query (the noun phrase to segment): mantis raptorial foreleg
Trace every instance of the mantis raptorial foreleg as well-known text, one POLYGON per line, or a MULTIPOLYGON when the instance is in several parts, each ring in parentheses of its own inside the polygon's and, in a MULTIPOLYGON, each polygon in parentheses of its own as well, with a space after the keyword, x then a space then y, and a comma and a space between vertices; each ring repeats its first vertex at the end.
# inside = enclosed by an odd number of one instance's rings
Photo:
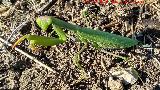
POLYGON ((57 34, 59 37, 60 38, 55 38, 42 36, 32 35, 25 35, 16 41, 14 45, 11 47, 13 48, 25 39, 29 40, 30 42, 30 46, 29 47, 33 50, 35 50, 35 47, 36 45, 49 46, 57 45, 63 43, 67 40, 67 38, 65 34, 61 28, 57 26, 53 25, 54 30, 57 34))

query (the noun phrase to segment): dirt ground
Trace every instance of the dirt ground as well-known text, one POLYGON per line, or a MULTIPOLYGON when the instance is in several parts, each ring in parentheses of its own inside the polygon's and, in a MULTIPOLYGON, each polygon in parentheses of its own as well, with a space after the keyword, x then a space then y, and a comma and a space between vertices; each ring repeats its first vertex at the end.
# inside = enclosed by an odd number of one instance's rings
MULTIPOLYGON (((141 43, 133 47, 125 49, 95 49, 90 42, 86 49, 82 52, 80 57, 81 59, 80 63, 88 77, 87 79, 78 80, 81 74, 78 68, 73 64, 72 59, 75 54, 81 49, 84 44, 79 41, 74 33, 69 31, 65 29, 67 36, 67 41, 63 44, 58 45, 50 47, 45 47, 41 46, 39 51, 33 51, 27 47, 29 44, 27 40, 18 45, 17 48, 22 50, 35 58, 49 67, 53 69, 53 71, 49 71, 49 70, 39 65, 35 62, 29 58, 13 49, 5 43, 1 41, 0 44, 0 90, 8 89, 11 90, 55 90, 123 90, 160 90, 160 22, 160 0, 147 0, 143 3, 131 4, 117 4, 109 3, 103 4, 91 2, 93 0, 0 0, 0 37, 6 41, 13 43, 20 37, 27 34, 33 34, 41 36, 48 36, 48 33, 42 31, 38 26, 35 21, 38 16, 42 16, 46 15, 55 17, 70 23, 94 29, 99 29, 104 31, 139 40, 141 43), (113 77, 109 71, 117 67, 127 68, 132 67, 138 72, 139 76, 138 80, 134 83, 125 84, 121 78, 113 77), (128 61, 125 61, 113 55, 106 53, 107 52, 121 56, 128 57, 128 61), (111 82, 110 78, 113 78, 112 82, 111 82)), ((58 36, 54 34, 51 36, 55 37, 58 36)), ((134 0, 129 0, 129 1, 133 2, 134 0)), ((134 1, 142 1, 140 0, 136 0, 134 1)))

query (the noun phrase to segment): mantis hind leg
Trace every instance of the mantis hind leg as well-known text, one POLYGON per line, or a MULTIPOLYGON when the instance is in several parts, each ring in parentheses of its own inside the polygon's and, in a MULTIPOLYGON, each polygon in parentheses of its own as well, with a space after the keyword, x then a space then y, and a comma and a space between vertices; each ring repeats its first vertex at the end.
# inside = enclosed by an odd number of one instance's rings
POLYGON ((80 61, 80 55, 84 50, 87 46, 87 41, 79 35, 77 35, 81 42, 82 41, 84 44, 80 50, 81 51, 79 51, 74 55, 72 60, 74 65, 77 67, 79 68, 77 69, 79 69, 81 74, 80 79, 80 80, 85 79, 87 78, 86 73, 83 67, 81 66, 80 61))
POLYGON ((79 62, 80 62, 80 55, 84 50, 87 46, 87 43, 84 43, 86 44, 82 47, 80 51, 77 51, 79 52, 75 54, 73 58, 73 62, 79 69, 83 69, 79 62))
POLYGON ((80 55, 84 50, 87 46, 87 42, 84 38, 80 37, 82 36, 78 34, 80 32, 77 32, 77 37, 78 35, 79 40, 83 42, 84 43, 84 47, 83 45, 81 49, 79 50, 81 51, 77 51, 79 52, 75 54, 73 58, 73 62, 80 70, 83 69, 80 64, 79 61, 80 63, 80 55))
POLYGON ((74 65, 77 67, 78 67, 78 69, 80 70, 81 76, 80 74, 80 79, 78 80, 86 79, 87 77, 86 73, 83 67, 81 66, 80 61, 80 55, 84 50, 87 46, 87 43, 84 43, 84 46, 80 49, 82 50, 78 51, 79 52, 74 55, 72 60, 74 65))

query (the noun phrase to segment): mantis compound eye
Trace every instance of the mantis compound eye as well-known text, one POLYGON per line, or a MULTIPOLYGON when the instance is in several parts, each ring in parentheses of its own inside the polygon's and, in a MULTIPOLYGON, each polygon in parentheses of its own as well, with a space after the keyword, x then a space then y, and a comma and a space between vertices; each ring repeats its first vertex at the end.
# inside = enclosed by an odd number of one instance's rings
POLYGON ((36 20, 36 22, 40 28, 44 31, 46 31, 48 27, 52 24, 52 17, 48 16, 40 16, 42 17, 38 17, 36 20))

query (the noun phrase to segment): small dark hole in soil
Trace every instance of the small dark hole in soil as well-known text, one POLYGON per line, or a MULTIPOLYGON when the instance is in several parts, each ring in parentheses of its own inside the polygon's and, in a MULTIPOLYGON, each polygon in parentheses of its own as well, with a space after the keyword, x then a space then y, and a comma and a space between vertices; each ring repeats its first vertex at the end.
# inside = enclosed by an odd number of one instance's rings
POLYGON ((69 14, 68 17, 71 21, 72 17, 71 14, 70 16, 69 14))
POLYGON ((81 1, 78 5, 79 8, 82 9, 83 9, 84 5, 81 1))
POLYGON ((100 25, 104 25, 109 23, 109 19, 105 17, 106 18, 100 18, 102 19, 98 20, 98 22, 100 25))
POLYGON ((126 85, 124 84, 123 83, 124 89, 125 90, 129 90, 127 89, 131 88, 131 84, 126 85))
POLYGON ((121 58, 117 58, 115 59, 114 59, 116 63, 124 62, 123 61, 123 59, 121 58))
POLYGON ((144 15, 144 19, 148 19, 151 18, 151 15, 150 15, 146 13, 144 15))
POLYGON ((90 13, 95 13, 96 14, 100 11, 100 7, 96 5, 91 5, 88 9, 90 13))
POLYGON ((111 27, 104 27, 104 29, 103 30, 110 33, 112 32, 111 27))
POLYGON ((160 30, 155 29, 151 29, 150 28, 146 29, 146 31, 144 33, 151 36, 156 36, 154 37, 160 38, 160 30))
POLYGON ((160 90, 160 85, 155 85, 157 86, 153 89, 156 90, 160 90))
MULTIPOLYGON (((56 16, 55 11, 56 10, 51 9, 50 11, 49 9, 47 15, 50 16, 56 16)), ((45 15, 46 15, 46 14, 45 13, 45 15)))
POLYGON ((49 51, 51 47, 52 46, 46 46, 48 47, 44 47, 41 49, 49 51))
POLYGON ((139 74, 141 78, 143 80, 142 81, 140 79, 138 79, 138 85, 142 85, 143 83, 142 82, 143 81, 144 83, 146 82, 146 78, 148 78, 148 74, 142 71, 136 70, 139 74))
POLYGON ((31 63, 27 60, 25 61, 19 61, 15 63, 17 64, 13 65, 14 70, 17 71, 21 72, 25 70, 25 68, 30 68, 31 67, 31 63))
POLYGON ((93 70, 90 70, 90 73, 91 77, 96 77, 96 73, 95 69, 91 69, 93 70))
POLYGON ((0 74, 4 74, 7 70, 7 68, 5 67, 1 67, 0 72, 0 74))
POLYGON ((122 34, 120 32, 116 30, 116 31, 113 32, 113 34, 120 35, 122 34))
POLYGON ((26 35, 24 34, 29 34, 32 26, 31 23, 27 23, 27 25, 23 27, 21 28, 23 29, 20 29, 21 34, 26 35))
POLYGON ((14 3, 18 0, 10 0, 11 3, 14 3))

